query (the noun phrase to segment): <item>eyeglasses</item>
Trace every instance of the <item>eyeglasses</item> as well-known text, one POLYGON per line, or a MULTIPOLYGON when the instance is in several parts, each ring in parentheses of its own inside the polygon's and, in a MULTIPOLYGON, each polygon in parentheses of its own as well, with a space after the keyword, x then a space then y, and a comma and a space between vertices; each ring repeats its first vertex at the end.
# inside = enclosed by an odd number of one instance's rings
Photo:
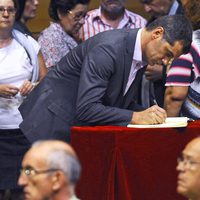
POLYGON ((67 12, 73 16, 73 20, 77 22, 83 19, 86 20, 88 20, 86 19, 90 16, 88 15, 87 14, 82 12, 76 13, 74 13, 74 12, 70 10, 67 12))
POLYGON ((12 7, 4 8, 5 7, 0 7, 0 14, 2 15, 6 12, 10 15, 14 15, 16 13, 16 9, 12 7))
POLYGON ((25 167, 27 168, 22 168, 20 171, 21 175, 23 173, 24 174, 28 177, 31 177, 41 174, 49 173, 61 170, 59 169, 53 169, 39 170, 34 169, 31 167, 25 167))
POLYGON ((195 166, 200 164, 200 162, 189 160, 191 159, 187 159, 183 157, 179 157, 178 159, 177 157, 177 163, 180 164, 182 164, 185 168, 187 166, 188 169, 193 169, 195 166))

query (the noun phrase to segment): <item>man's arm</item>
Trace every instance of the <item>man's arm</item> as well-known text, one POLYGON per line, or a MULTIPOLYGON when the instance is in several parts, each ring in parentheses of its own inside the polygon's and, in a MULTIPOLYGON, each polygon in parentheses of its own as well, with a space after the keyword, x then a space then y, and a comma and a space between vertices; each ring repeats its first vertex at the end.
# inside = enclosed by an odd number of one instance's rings
MULTIPOLYGON (((94 124, 103 125, 107 124, 118 125, 126 125, 130 123, 141 124, 151 124, 160 123, 164 122, 166 115, 165 111, 157 106, 148 110, 140 112, 134 112, 130 110, 120 108, 116 106, 105 105, 104 102, 111 101, 104 96, 108 91, 109 86, 111 83, 113 87, 113 91, 109 90, 110 93, 114 94, 109 96, 114 96, 115 90, 121 90, 121 94, 123 92, 120 85, 113 84, 117 82, 112 79, 120 79, 119 76, 123 76, 122 72, 118 77, 115 74, 121 67, 124 70, 123 66, 118 66, 120 68, 116 68, 119 63, 115 63, 124 57, 121 56, 117 61, 116 56, 117 56, 113 49, 109 49, 104 46, 92 50, 87 56, 83 63, 80 81, 79 88, 77 103, 77 117, 78 121, 88 124, 94 124)), ((114 100, 117 101, 117 99, 114 100)))
POLYGON ((182 105, 184 102, 187 96, 188 92, 188 86, 169 86, 166 88, 164 104, 165 111, 166 110, 168 118, 169 117, 175 117, 179 116, 182 105))

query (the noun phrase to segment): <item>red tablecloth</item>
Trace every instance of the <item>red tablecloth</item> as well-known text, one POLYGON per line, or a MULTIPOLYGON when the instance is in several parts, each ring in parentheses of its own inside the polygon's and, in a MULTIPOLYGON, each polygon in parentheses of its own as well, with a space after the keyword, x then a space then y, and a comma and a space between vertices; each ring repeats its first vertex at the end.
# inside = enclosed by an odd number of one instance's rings
POLYGON ((76 151, 80 159, 83 169, 81 179, 77 187, 77 195, 82 200, 181 200, 185 199, 176 193, 176 180, 177 174, 176 169, 176 161, 186 143, 196 136, 200 135, 200 121, 190 122, 187 128, 170 128, 148 129, 141 129, 112 126, 80 127, 72 127, 72 144, 76 151))

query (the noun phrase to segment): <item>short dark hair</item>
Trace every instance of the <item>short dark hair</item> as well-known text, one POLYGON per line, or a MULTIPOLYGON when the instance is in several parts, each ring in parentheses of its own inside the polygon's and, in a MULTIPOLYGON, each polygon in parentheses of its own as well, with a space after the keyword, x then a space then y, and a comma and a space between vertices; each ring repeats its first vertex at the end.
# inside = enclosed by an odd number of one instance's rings
POLYGON ((60 13, 66 14, 68 10, 69 11, 72 10, 77 4, 81 4, 86 5, 84 4, 89 4, 90 0, 51 0, 49 6, 49 16, 55 21, 59 21, 59 19, 57 11, 59 10, 60 13))
POLYGON ((186 16, 182 15, 165 15, 167 16, 160 17, 147 25, 146 28, 147 31, 150 31, 158 27, 163 27, 164 31, 163 39, 164 39, 171 45, 175 45, 173 44, 177 41, 181 41, 183 45, 183 54, 185 54, 189 52, 192 40, 192 26, 190 22, 186 16))

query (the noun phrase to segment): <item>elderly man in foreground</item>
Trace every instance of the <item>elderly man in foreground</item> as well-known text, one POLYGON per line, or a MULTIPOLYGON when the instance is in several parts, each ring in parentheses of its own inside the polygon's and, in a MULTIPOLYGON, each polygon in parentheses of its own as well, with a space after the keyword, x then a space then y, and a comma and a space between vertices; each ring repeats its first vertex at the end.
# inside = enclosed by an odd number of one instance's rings
POLYGON ((178 160, 177 171, 179 172, 178 179, 177 192, 190 200, 200 200, 200 137, 197 137, 187 144, 184 150, 183 149, 182 155, 178 160))
POLYGON ((47 141, 41 141, 34 143, 30 149, 25 155, 22 162, 22 168, 18 183, 24 188, 24 194, 25 200, 78 200, 74 195, 75 191, 75 186, 79 178, 81 169, 80 164, 76 155, 74 151, 71 146, 64 142, 53 140, 47 141))

